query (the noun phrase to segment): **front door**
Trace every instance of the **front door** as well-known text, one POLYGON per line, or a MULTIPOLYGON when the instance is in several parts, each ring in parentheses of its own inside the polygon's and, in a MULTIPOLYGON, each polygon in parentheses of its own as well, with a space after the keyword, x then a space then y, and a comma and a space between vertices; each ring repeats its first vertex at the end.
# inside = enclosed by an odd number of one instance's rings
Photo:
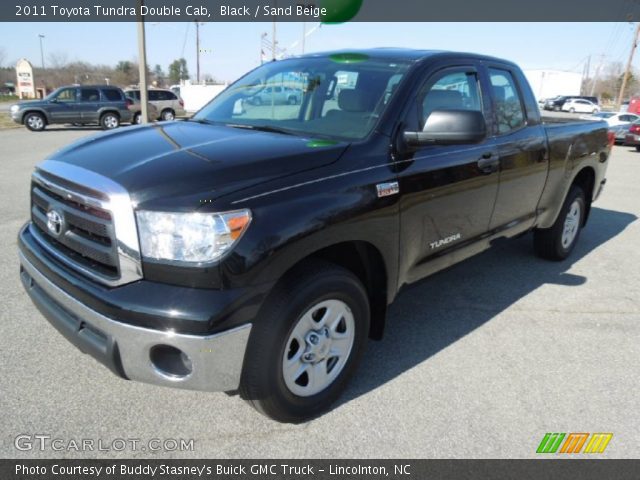
POLYGON ((80 121, 79 115, 76 109, 77 99, 77 88, 73 87, 61 89, 56 96, 47 107, 52 121, 52 123, 72 123, 80 121))
MULTIPOLYGON (((430 260, 462 245, 472 243, 487 232, 498 189, 497 152, 490 134, 486 139, 476 144, 424 146, 412 153, 408 158, 401 160, 398 176, 401 199, 401 276, 400 283, 410 283, 432 272, 430 260)), ((481 86, 481 79, 475 66, 442 69, 428 79, 416 97, 417 128, 422 129, 430 113, 436 110, 479 110, 488 117, 490 98, 481 86)), ((406 119, 409 126, 414 119, 406 119)))

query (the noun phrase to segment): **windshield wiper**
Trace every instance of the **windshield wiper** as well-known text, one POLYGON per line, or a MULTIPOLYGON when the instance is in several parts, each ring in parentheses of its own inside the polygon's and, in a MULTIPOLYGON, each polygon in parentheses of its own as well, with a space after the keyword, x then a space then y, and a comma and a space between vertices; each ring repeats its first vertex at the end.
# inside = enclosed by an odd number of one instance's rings
POLYGON ((267 125, 262 125, 240 124, 228 123, 224 125, 234 128, 248 129, 253 130, 274 133, 278 133, 286 135, 296 135, 295 133, 289 130, 278 127, 267 125))

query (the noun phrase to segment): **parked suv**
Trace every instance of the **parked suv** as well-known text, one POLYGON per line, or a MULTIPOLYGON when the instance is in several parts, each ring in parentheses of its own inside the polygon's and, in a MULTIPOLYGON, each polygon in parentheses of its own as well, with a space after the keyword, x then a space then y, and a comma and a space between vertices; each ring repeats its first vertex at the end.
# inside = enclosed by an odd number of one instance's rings
MULTIPOLYGON (((165 121, 174 120, 176 116, 184 116, 186 113, 183 100, 170 90, 156 89, 148 90, 148 101, 156 107, 160 113, 160 119, 165 121)), ((124 93, 128 96, 140 102, 140 89, 127 89, 124 93)))
POLYGON ((43 99, 23 102, 11 106, 10 110, 12 119, 17 123, 25 125, 30 131, 43 131, 48 124, 100 124, 105 131, 116 128, 122 123, 131 121, 131 113, 127 106, 124 93, 120 88, 107 85, 92 85, 90 86, 67 86, 59 88, 43 99))

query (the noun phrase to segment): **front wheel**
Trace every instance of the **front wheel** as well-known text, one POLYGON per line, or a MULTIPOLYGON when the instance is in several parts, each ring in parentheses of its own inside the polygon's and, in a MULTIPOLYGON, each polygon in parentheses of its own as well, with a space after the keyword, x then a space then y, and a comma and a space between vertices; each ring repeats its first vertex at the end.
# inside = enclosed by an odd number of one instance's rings
POLYGON ((100 123, 101 127, 105 130, 110 130, 119 127, 120 123, 119 117, 115 114, 110 112, 102 115, 100 119, 100 123))
POLYGON ((575 113, 575 107, 574 109, 573 107, 569 109, 570 114, 571 113, 575 113))
POLYGON ((637 152, 640 152, 640 145, 636 145, 635 148, 637 152))
POLYGON ((583 225, 586 211, 586 199, 584 191, 580 186, 574 185, 569 191, 559 215, 552 227, 548 229, 538 229, 534 231, 534 247, 537 254, 544 258, 557 261, 566 259, 569 255, 575 246, 579 237, 580 231, 583 225))
POLYGON ((32 131, 43 131, 46 125, 46 121, 43 115, 37 112, 33 112, 26 115, 24 119, 24 123, 27 128, 32 131))
POLYGON ((313 261, 304 265, 282 282, 263 308, 264 312, 253 326, 246 353, 240 391, 241 396, 262 413, 278 421, 296 423, 308 420, 323 412, 337 399, 360 360, 368 337, 370 319, 368 296, 360 281, 349 271, 333 264, 313 261))

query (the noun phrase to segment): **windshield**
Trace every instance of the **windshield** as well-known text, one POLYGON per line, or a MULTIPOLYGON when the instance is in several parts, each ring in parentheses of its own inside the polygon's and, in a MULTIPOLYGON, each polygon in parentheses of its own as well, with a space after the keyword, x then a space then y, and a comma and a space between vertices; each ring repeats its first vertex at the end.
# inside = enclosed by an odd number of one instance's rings
POLYGON ((369 134, 408 68, 409 63, 374 60, 363 54, 336 54, 328 57, 290 59, 268 63, 256 69, 229 87, 209 103, 193 117, 194 121, 224 124, 240 128, 254 128, 293 134, 349 140, 362 139, 369 134))

